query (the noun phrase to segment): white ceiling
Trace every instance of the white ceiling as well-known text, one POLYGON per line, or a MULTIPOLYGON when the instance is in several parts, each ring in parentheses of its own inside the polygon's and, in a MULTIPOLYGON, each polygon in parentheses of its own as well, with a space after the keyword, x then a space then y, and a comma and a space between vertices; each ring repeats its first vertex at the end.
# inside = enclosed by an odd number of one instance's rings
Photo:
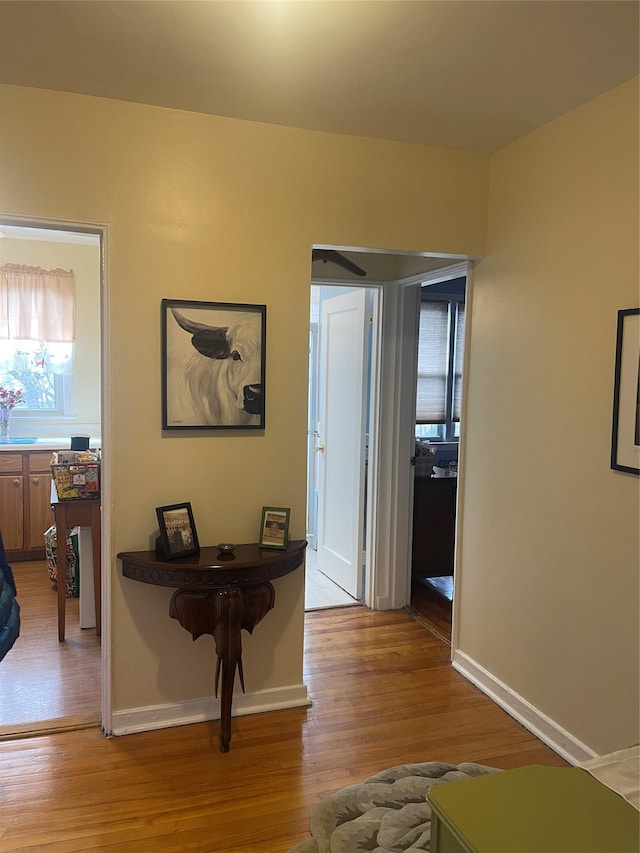
MULTIPOLYGON (((0 0, 0 82, 59 90, 322 131, 491 152, 639 73, 639 2, 631 0, 335 0, 0 0)), ((333 264, 315 263, 312 270, 317 278, 363 281, 396 279, 448 266, 460 259, 356 252, 343 253, 368 271, 364 280, 333 264)))
POLYGON ((0 0, 0 82, 67 91, 309 129, 491 152, 639 73, 638 1, 634 0, 351 0, 94 0, 59 2, 46 0, 0 0))

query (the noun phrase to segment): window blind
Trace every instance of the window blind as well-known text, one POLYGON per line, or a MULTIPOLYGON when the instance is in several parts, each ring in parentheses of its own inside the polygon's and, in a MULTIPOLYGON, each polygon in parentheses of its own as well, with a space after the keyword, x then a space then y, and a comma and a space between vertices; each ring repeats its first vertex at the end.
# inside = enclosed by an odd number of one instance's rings
POLYGON ((418 346, 418 365, 416 415, 416 424, 443 424, 446 419, 446 387, 448 360, 448 349, 449 307, 448 302, 422 302, 420 309, 419 337, 418 346))
POLYGON ((455 338, 454 369, 453 422, 460 422, 461 410, 462 374, 464 354, 465 324, 465 307, 464 303, 458 303, 455 338))

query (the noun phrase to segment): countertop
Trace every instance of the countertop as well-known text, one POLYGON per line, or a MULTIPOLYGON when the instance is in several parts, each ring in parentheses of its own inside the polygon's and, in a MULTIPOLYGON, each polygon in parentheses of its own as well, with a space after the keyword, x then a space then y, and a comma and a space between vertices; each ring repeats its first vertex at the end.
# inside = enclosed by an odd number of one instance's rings
MULTIPOLYGON (((70 437, 66 436, 61 438, 39 438, 30 440, 21 438, 10 440, 6 443, 0 439, 0 452, 17 452, 33 450, 70 450, 70 437)), ((101 448, 101 442, 99 438, 90 438, 90 449, 101 448)))

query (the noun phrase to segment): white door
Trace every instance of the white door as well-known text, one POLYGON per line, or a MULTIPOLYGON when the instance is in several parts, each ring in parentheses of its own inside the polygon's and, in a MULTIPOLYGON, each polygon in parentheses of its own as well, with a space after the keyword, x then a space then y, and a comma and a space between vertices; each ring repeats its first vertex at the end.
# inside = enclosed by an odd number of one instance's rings
POLYGON ((369 316, 367 310, 368 290, 360 289, 325 300, 321 308, 320 341, 319 417, 316 456, 318 463, 318 569, 356 599, 362 599, 365 480, 365 432, 366 420, 369 316))

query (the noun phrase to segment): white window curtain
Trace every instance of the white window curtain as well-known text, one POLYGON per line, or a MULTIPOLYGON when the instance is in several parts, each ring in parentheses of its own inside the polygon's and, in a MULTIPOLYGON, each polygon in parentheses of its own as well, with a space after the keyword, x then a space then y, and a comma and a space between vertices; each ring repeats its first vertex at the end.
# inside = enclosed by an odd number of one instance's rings
POLYGON ((446 419, 446 389, 448 365, 449 315, 449 306, 447 302, 422 302, 420 310, 416 420, 417 424, 444 424, 446 419))
POLYGON ((20 340, 43 341, 54 343, 72 343, 75 338, 74 281, 73 270, 45 270, 37 267, 15 264, 5 264, 0 269, 0 340, 20 340))
POLYGON ((46 270, 39 267, 8 263, 0 267, 0 371, 20 371, 29 370, 44 373, 64 374, 72 372, 73 360, 73 345, 75 338, 75 291, 73 270, 46 270))

